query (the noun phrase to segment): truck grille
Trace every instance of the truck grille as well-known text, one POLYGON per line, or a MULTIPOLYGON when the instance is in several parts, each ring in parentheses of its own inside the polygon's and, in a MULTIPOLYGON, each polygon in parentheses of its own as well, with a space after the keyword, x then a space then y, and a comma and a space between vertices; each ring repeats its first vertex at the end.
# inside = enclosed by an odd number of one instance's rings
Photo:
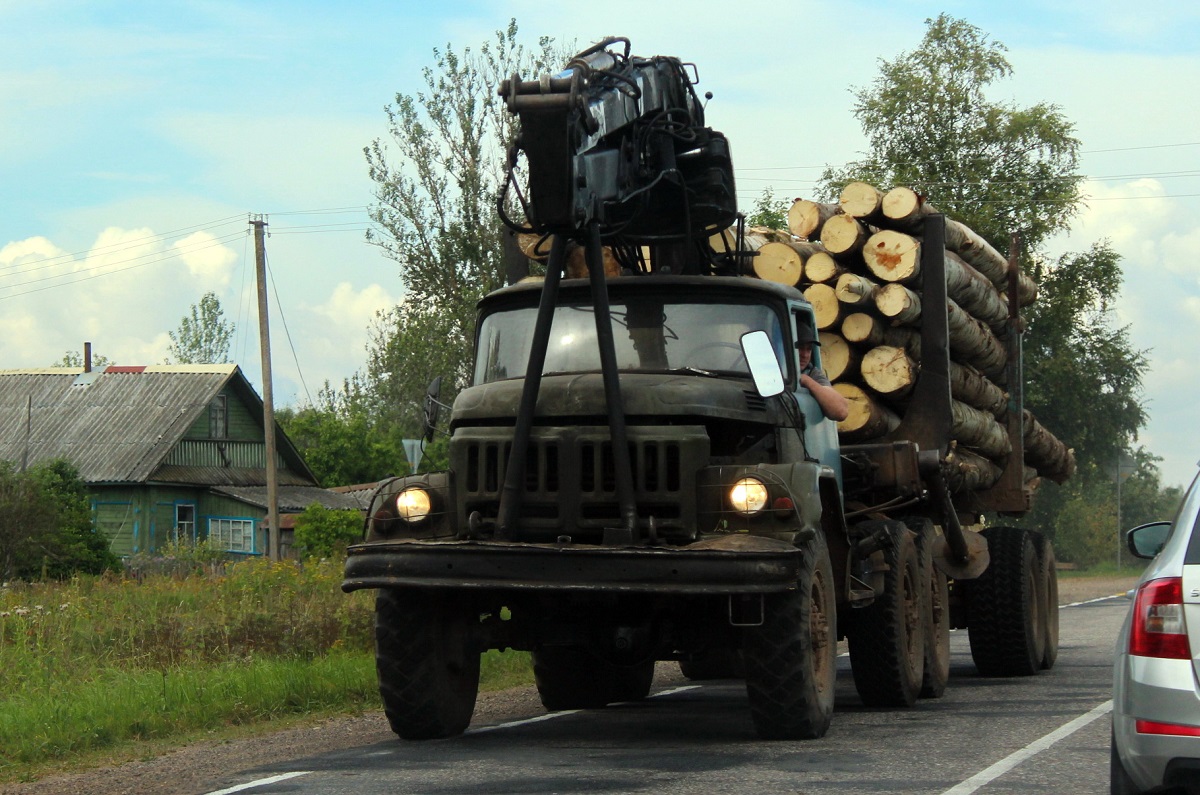
MULTIPOLYGON (((619 519, 613 449, 607 429, 585 428, 536 428, 527 451, 518 537, 528 540, 551 540, 563 534, 585 543, 600 537, 604 528, 613 526, 619 519)), ((639 521, 647 527, 652 516, 657 531, 670 535, 688 534, 695 512, 695 473, 708 459, 708 438, 702 427, 685 426, 662 429, 657 435, 644 428, 629 428, 629 449, 639 521)), ((496 519, 511 447, 511 429, 460 429, 451 444, 451 464, 459 479, 461 522, 474 510, 486 520, 496 519)))

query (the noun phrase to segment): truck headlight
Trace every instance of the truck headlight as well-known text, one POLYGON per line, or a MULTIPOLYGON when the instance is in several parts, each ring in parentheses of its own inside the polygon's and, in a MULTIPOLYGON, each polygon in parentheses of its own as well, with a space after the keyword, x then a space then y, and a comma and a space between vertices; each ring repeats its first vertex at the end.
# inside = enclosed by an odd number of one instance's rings
POLYGON ((768 500, 768 491, 766 485, 756 477, 744 477, 737 480, 729 491, 729 501, 733 510, 748 516, 758 513, 766 508, 768 500))
POLYGON ((395 501, 397 513, 403 520, 412 523, 419 522, 430 515, 432 507, 432 502, 430 493, 422 487, 409 487, 400 492, 395 501))

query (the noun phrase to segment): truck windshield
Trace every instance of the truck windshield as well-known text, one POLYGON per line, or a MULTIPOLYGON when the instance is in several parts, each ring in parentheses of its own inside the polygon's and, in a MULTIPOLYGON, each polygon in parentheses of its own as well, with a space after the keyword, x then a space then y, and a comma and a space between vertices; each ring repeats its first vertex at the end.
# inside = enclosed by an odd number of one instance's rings
MULTIPOLYGON (((617 363, 620 370, 650 372, 690 371, 750 376, 740 343, 741 335, 749 331, 764 330, 770 335, 785 374, 783 334, 780 319, 772 308, 759 304, 715 303, 678 303, 642 297, 611 301, 611 315, 617 363)), ((480 327, 474 378, 476 384, 525 376, 537 310, 531 307, 496 312, 485 317, 480 327)), ((594 312, 590 305, 565 305, 555 308, 544 370, 545 374, 600 371, 594 312)))

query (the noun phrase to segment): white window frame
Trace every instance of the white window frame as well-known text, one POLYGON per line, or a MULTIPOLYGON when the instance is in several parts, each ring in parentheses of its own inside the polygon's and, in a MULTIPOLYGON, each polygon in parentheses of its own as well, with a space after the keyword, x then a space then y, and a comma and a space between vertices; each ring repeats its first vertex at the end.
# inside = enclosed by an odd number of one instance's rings
POLYGON ((229 552, 248 554, 256 554, 255 533, 256 520, 243 518, 211 517, 208 520, 208 537, 210 544, 229 552))

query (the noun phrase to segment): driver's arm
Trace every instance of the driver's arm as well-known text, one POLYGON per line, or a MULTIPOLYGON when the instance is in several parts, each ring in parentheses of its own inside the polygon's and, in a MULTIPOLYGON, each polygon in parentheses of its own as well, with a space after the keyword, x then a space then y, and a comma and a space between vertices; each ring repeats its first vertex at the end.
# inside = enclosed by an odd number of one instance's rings
POLYGON ((800 385, 809 390, 827 418, 839 422, 847 418, 849 411, 849 405, 847 399, 833 387, 820 369, 800 375, 800 385))

